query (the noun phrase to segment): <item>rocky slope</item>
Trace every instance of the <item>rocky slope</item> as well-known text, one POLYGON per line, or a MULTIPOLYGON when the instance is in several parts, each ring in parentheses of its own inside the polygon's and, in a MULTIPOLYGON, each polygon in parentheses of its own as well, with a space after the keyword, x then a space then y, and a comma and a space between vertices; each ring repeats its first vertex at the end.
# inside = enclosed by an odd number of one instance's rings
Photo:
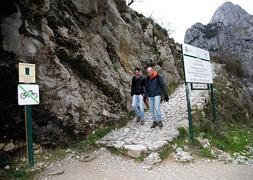
POLYGON ((228 61, 233 59, 237 59, 241 62, 243 69, 243 76, 247 78, 252 84, 253 80, 253 30, 253 16, 249 14, 243 9, 239 6, 231 3, 232 2, 226 2, 217 9, 210 22, 206 25, 201 24, 197 23, 187 30, 185 37, 185 42, 211 51, 211 56, 220 56, 228 58, 228 61))
POLYGON ((167 81, 177 82, 180 78, 175 62, 180 59, 177 46, 174 42, 160 26, 129 8, 123 0, 19 0, 1 2, 0 21, 0 75, 1 79, 0 114, 0 141, 7 141, 11 138, 17 139, 24 136, 24 126, 23 107, 17 106, 18 62, 36 63, 37 82, 40 86, 41 102, 40 106, 33 106, 33 116, 35 141, 45 144, 56 144, 69 142, 77 137, 85 135, 110 121, 118 121, 130 108, 130 97, 129 90, 132 72, 136 66, 144 67, 151 63, 155 64, 167 81))

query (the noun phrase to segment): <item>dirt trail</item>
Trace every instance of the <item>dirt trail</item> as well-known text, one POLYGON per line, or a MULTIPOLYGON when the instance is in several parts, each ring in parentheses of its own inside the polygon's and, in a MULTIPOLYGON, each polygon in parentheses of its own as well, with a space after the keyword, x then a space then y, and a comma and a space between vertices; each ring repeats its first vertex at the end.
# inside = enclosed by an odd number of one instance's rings
POLYGON ((35 179, 46 180, 144 180, 173 180, 177 179, 182 180, 247 180, 253 180, 253 166, 245 166, 241 165, 225 164, 222 162, 206 160, 201 159, 197 160, 193 163, 189 164, 185 164, 174 162, 170 159, 163 162, 155 166, 150 170, 145 169, 141 163, 137 162, 132 159, 111 154, 110 152, 103 148, 96 152, 100 155, 96 159, 90 162, 81 162, 73 158, 63 160, 61 163, 56 165, 43 174, 44 176, 35 179), (61 175, 46 177, 45 175, 54 171, 58 171, 62 170, 66 171, 61 175))

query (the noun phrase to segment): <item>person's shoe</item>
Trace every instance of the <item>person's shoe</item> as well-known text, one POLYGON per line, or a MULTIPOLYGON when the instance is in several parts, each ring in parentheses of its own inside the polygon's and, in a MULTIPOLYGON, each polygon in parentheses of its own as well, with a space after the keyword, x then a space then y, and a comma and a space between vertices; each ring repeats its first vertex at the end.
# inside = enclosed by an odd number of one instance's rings
POLYGON ((163 127, 163 123, 164 122, 160 121, 158 123, 159 128, 161 129, 163 127))
POLYGON ((152 128, 156 128, 154 127, 158 126, 158 122, 153 122, 152 126, 150 127, 152 128))
POLYGON ((140 117, 137 117, 136 122, 137 123, 141 122, 140 121, 140 117))
POLYGON ((143 121, 142 119, 140 122, 141 125, 144 125, 145 123, 144 119, 143 121))

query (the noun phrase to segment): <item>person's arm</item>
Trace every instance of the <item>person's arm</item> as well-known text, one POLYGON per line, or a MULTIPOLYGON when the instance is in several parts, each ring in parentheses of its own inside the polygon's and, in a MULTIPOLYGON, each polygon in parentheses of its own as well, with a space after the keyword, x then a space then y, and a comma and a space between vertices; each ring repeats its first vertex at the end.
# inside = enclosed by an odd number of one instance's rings
POLYGON ((131 89, 131 96, 135 95, 134 94, 133 90, 134 92, 134 78, 132 78, 131 89))
POLYGON ((162 77, 160 75, 158 78, 159 84, 161 88, 164 95, 164 100, 167 102, 169 99, 166 87, 162 77))
POLYGON ((148 81, 147 78, 144 78, 144 97, 146 98, 148 94, 147 81, 148 81))
POLYGON ((145 96, 145 90, 146 92, 145 84, 145 80, 146 80, 144 76, 142 79, 142 85, 141 83, 143 90, 143 96, 145 96))

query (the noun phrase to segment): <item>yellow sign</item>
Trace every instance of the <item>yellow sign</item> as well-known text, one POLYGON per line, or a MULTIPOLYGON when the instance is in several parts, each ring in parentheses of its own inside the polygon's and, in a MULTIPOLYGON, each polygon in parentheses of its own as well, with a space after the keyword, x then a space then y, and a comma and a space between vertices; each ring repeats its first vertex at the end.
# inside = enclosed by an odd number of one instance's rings
POLYGON ((36 82, 35 73, 35 64, 21 63, 19 63, 19 82, 22 83, 34 83, 36 82))

